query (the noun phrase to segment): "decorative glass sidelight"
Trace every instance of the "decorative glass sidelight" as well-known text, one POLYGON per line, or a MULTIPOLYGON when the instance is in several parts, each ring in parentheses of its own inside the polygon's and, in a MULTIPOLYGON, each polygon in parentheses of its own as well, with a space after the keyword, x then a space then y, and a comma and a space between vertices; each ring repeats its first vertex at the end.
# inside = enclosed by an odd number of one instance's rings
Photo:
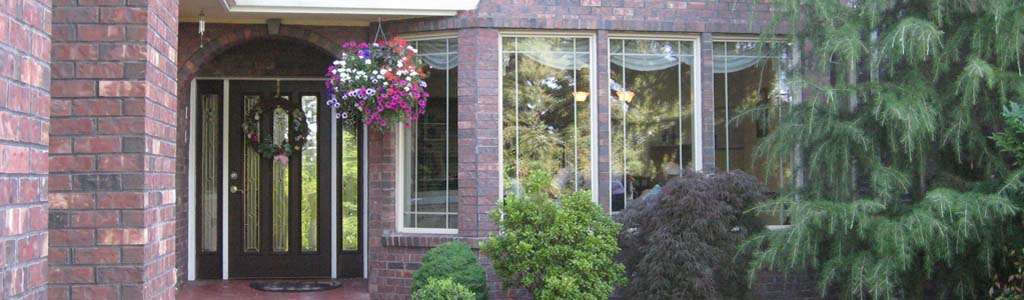
POLYGON ((358 127, 350 124, 341 123, 338 143, 340 155, 341 184, 342 232, 341 251, 359 251, 359 193, 360 189, 359 184, 359 153, 360 149, 358 127))
POLYGON ((302 107, 309 130, 305 147, 301 154, 301 250, 305 252, 317 251, 318 194, 318 154, 318 129, 317 118, 318 96, 307 95, 300 98, 302 107))
MULTIPOLYGON (((260 249, 260 200, 260 156, 252 147, 246 147, 242 154, 243 168, 243 190, 248 191, 243 194, 244 200, 244 252, 258 252, 260 249)), ((259 104, 260 96, 244 96, 244 106, 246 111, 259 104)))
MULTIPOLYGON (((285 163, 274 162, 272 166, 272 248, 273 252, 287 252, 289 249, 288 237, 289 233, 289 166, 285 163)), ((288 139, 288 133, 290 125, 290 119, 289 112, 281 107, 273 110, 273 139, 275 144, 279 144, 288 139)))
POLYGON ((202 122, 204 126, 202 130, 201 153, 201 160, 202 164, 200 177, 202 181, 200 194, 202 207, 201 228, 202 232, 201 251, 208 252, 217 252, 219 243, 218 238, 218 206, 220 190, 218 179, 220 169, 218 165, 221 160, 219 151, 221 126, 220 121, 220 95, 203 95, 202 100, 202 122))

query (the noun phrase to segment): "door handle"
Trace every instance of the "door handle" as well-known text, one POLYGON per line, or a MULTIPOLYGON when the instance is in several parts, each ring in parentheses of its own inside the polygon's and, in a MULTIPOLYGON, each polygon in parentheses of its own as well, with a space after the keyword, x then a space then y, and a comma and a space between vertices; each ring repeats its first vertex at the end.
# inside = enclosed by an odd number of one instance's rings
POLYGON ((240 189, 236 186, 235 185, 231 185, 229 188, 229 192, 232 193, 244 193, 245 191, 241 189, 240 189))

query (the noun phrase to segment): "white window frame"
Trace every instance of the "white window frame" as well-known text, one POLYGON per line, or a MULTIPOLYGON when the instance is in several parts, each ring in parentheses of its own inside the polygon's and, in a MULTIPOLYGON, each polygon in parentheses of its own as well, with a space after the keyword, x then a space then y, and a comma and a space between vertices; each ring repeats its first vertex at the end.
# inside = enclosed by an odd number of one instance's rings
MULTIPOLYGON (((396 153, 395 157, 396 165, 395 207, 396 219, 396 231, 400 233, 421 234, 431 234, 454 235, 459 233, 458 228, 427 228, 407 227, 404 223, 404 206, 406 193, 406 189, 409 183, 406 179, 409 171, 407 167, 412 163, 406 156, 409 134, 405 125, 401 123, 395 130, 396 153)), ((451 32, 442 32, 438 33, 429 33, 407 36, 402 36, 409 42, 414 42, 430 40, 442 40, 449 39, 458 40, 457 33, 451 32)), ((448 91, 448 96, 457 95, 457 91, 448 91)), ((454 79, 456 82, 459 78, 448 78, 449 81, 454 79)), ((451 163, 458 165, 457 161, 451 163)), ((459 138, 457 136, 448 138, 459 138)), ((455 215, 458 216, 458 210, 455 215)), ((461 198, 458 194, 456 197, 461 198)))
POLYGON ((598 95, 598 88, 595 81, 597 73, 597 37, 596 32, 531 30, 504 30, 499 32, 497 42, 498 49, 496 64, 499 69, 497 73, 498 87, 498 124, 499 170, 498 185, 499 199, 504 199, 505 195, 504 186, 504 126, 503 122, 504 110, 504 71, 502 58, 504 53, 503 39, 507 37, 529 38, 544 37, 587 38, 589 43, 589 93, 588 100, 590 104, 590 151, 591 161, 590 165, 592 202, 599 203, 599 171, 597 122, 598 104, 596 100, 598 95))
MULTIPOLYGON (((637 40, 656 40, 692 42, 693 59, 691 76, 692 83, 691 94, 693 115, 692 122, 692 146, 693 171, 703 171, 703 145, 702 141, 703 129, 702 125, 703 115, 702 83, 701 78, 702 73, 701 38, 699 34, 656 34, 634 33, 609 33, 607 41, 606 58, 606 65, 609 69, 606 86, 602 87, 610 93, 611 87, 611 46, 612 40, 632 39, 637 40)), ((609 184, 608 192, 608 212, 613 214, 611 184, 609 184)), ((613 158, 609 157, 609 170, 608 179, 610 183, 614 176, 611 167, 613 158)), ((612 116, 611 93, 609 95, 607 111, 609 118, 612 116)), ((612 131, 611 119, 608 120, 609 139, 612 131)), ((609 141, 609 155, 612 154, 611 141, 609 141)))

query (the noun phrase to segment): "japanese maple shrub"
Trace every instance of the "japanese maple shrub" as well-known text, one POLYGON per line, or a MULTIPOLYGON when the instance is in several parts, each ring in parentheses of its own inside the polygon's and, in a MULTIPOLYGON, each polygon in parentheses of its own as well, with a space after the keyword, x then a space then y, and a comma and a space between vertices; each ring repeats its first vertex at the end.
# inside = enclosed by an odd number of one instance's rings
POLYGON ((749 232, 762 230, 764 226, 758 217, 743 213, 767 198, 767 190, 756 178, 738 171, 723 173, 702 173, 687 170, 680 176, 669 181, 658 195, 632 202, 617 218, 625 226, 619 234, 619 242, 623 249, 619 259, 625 264, 629 281, 624 290, 627 299, 744 299, 748 289, 744 278, 747 260, 737 256, 737 247, 749 232))
POLYGON ((622 226, 616 223, 593 202, 589 190, 561 195, 548 193, 551 189, 544 188, 552 182, 551 175, 538 172, 525 177, 522 194, 508 196, 490 215, 499 228, 498 234, 493 234, 481 245, 481 249, 491 258, 495 270, 502 279, 505 287, 523 287, 537 300, 556 300, 560 299, 587 300, 607 299, 616 286, 624 282, 624 266, 612 260, 619 250, 615 236, 622 226))
MULTIPOLYGON (((486 300, 488 292, 485 271, 479 264, 476 256, 467 244, 459 241, 454 241, 441 244, 429 251, 424 257, 422 265, 413 275, 412 291, 415 292, 429 285, 430 279, 441 278, 447 278, 471 291, 475 300, 486 300)), ((447 299, 445 298, 429 298, 433 299, 447 299)))

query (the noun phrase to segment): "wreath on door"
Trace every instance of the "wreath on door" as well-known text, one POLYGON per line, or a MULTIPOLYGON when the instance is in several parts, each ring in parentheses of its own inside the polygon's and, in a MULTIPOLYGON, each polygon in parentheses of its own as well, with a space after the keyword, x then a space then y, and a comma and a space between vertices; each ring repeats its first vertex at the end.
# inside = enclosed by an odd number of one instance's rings
MULTIPOLYGON (((307 141, 309 130, 305 114, 301 107, 296 103, 281 97, 276 97, 267 101, 261 101, 248 110, 241 125, 245 143, 253 148, 263 158, 272 159, 283 164, 287 164, 289 157, 302 151, 307 141), (275 139, 273 130, 260 131, 260 124, 265 111, 269 111, 272 115, 279 109, 285 110, 289 116, 287 137, 279 141, 275 139)), ((278 125, 270 123, 274 126, 278 125)))

